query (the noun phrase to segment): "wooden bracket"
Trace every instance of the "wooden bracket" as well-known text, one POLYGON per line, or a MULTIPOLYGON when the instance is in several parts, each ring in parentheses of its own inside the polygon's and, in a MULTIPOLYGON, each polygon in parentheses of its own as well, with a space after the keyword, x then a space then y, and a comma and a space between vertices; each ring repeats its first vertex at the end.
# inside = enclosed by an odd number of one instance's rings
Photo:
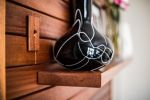
POLYGON ((29 15, 28 18, 28 50, 31 51, 38 51, 40 47, 39 35, 40 21, 39 17, 34 17, 36 16, 29 15))

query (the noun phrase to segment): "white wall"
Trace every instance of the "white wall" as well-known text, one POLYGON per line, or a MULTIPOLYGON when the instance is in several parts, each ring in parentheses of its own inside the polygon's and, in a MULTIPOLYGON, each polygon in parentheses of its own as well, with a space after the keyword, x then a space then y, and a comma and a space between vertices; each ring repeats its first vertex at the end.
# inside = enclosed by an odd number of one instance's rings
POLYGON ((129 9, 122 14, 122 20, 127 21, 130 25, 132 38, 133 40, 134 51, 133 58, 134 58, 131 64, 121 71, 115 78, 113 82, 113 100, 150 100, 150 0, 130 0, 130 5, 129 9))

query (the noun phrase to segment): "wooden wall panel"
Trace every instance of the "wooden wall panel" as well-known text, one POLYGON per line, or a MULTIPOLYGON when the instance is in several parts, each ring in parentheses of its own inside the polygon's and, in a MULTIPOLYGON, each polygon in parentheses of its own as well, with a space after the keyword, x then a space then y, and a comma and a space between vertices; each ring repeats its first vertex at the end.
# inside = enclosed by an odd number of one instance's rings
MULTIPOLYGON (((69 21, 70 19, 70 14, 67 12, 70 12, 71 8, 70 10, 71 1, 70 3, 71 0, 44 0, 44 3, 43 0, 32 0, 34 1, 30 0, 9 0, 7 1, 13 2, 26 7, 40 12, 50 16, 56 17, 57 19, 65 21, 69 21)), ((105 0, 93 0, 96 4, 97 5, 100 7, 104 5, 105 4, 105 0)))
POLYGON ((36 91, 50 87, 50 85, 38 85, 37 82, 37 71, 42 70, 44 70, 50 66, 45 65, 47 64, 43 64, 41 65, 37 65, 27 66, 21 67, 11 68, 7 68, 7 72, 6 70, 7 76, 6 74, 7 82, 7 99, 11 99, 18 98, 18 97, 32 93, 36 91))
POLYGON ((88 88, 86 89, 82 92, 80 94, 76 95, 73 97, 69 98, 69 100, 93 100, 91 98, 94 94, 98 92, 99 88, 88 88))
POLYGON ((47 15, 55 17, 61 20, 68 21, 69 19, 69 9, 70 11, 69 7, 70 8, 68 4, 69 3, 67 0, 67 2, 64 0, 45 0, 43 3, 43 0, 38 0, 38 2, 34 0, 33 1, 29 0, 9 0, 9 1, 17 3, 22 5, 23 6, 30 7, 28 8, 34 9, 47 15))
POLYGON ((41 92, 37 93, 22 97, 22 98, 19 99, 22 100, 111 100, 110 97, 110 85, 109 83, 104 86, 105 87, 99 88, 91 88, 75 87, 69 87, 59 86, 49 89, 46 90, 41 92))
MULTIPOLYGON (((54 18, 40 13, 23 7, 17 5, 9 2, 7 2, 6 9, 6 15, 7 13, 6 20, 6 32, 13 34, 23 35, 27 35, 27 17, 28 15, 32 15, 40 17, 40 36, 46 38, 57 39, 61 37, 61 36, 65 34, 68 29, 68 23, 54 18)), ((35 0, 31 1, 34 2, 34 1, 35 0)), ((38 3, 41 5, 39 2, 38 3)), ((23 0, 19 0, 21 1, 23 0)), ((29 1, 31 0, 27 0, 29 1)), ((35 2, 37 2, 36 0, 35 2)))
POLYGON ((31 51, 29 52, 27 48, 28 44, 27 43, 27 37, 18 36, 10 35, 6 35, 6 63, 7 67, 15 66, 28 65, 43 63, 47 63, 51 62, 53 57, 52 54, 52 49, 54 42, 55 41, 44 39, 40 39, 40 50, 35 53, 36 52, 31 52, 31 51))
POLYGON ((6 69, 5 64, 5 0, 0 0, 0 100, 5 100, 6 98, 5 83, 5 67, 6 69))
POLYGON ((68 0, 67 1, 63 0, 44 0, 44 3, 43 0, 9 0, 9 1, 17 3, 23 5, 21 6, 25 6, 32 9, 36 10, 45 14, 51 16, 55 17, 61 20, 68 21, 69 19, 69 12, 68 14, 69 10, 69 4, 68 0))
POLYGON ((38 93, 26 96, 27 97, 20 98, 20 100, 70 100, 67 98, 69 98, 83 91, 85 88, 81 87, 68 87, 58 86, 44 91, 42 91, 38 93))
POLYGON ((107 84, 101 88, 87 88, 82 92, 68 99, 71 100, 103 100, 104 97, 108 96, 109 98, 110 94, 110 87, 109 89, 110 84, 109 83, 107 84))

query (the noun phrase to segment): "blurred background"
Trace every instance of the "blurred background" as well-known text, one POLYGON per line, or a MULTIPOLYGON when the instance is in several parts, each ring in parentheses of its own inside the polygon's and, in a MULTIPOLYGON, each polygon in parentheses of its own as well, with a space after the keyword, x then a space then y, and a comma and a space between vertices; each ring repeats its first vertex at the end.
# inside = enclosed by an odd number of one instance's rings
POLYGON ((130 31, 132 39, 133 47, 133 59, 131 63, 121 71, 117 75, 114 79, 113 82, 113 100, 150 100, 150 44, 149 46, 150 40, 150 0, 130 0, 130 4, 127 10, 125 11, 121 11, 121 17, 120 22, 126 22, 128 23, 130 27, 130 31))

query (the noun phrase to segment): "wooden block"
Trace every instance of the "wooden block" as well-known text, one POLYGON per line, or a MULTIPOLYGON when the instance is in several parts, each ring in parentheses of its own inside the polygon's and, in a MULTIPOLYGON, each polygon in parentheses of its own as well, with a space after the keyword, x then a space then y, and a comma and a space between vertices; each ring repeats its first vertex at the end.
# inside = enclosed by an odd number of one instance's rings
POLYGON ((28 50, 31 51, 38 51, 39 49, 39 41, 40 43, 39 39, 39 35, 40 21, 39 17, 37 17, 29 15, 28 18, 28 50))
POLYGON ((100 72, 96 72, 84 71, 80 72, 82 71, 69 71, 62 70, 58 71, 44 71, 38 72, 38 83, 42 85, 42 84, 63 86, 75 86, 90 87, 99 87, 101 86, 100 81, 100 72))
POLYGON ((48 88, 51 86, 49 85, 41 85, 37 84, 37 73, 39 70, 43 70, 47 68, 48 68, 48 66, 44 64, 40 65, 25 66, 12 68, 7 68, 6 75, 7 82, 6 80, 7 86, 7 98, 8 100, 18 98, 18 97, 26 95, 43 89, 48 88))
POLYGON ((44 63, 51 63, 49 62, 53 61, 52 50, 53 44, 54 46, 54 41, 45 39, 40 39, 40 45, 41 49, 39 51, 35 52, 29 52, 27 49, 27 37, 18 36, 10 35, 6 35, 6 42, 7 40, 6 45, 6 65, 7 67, 16 66, 28 65, 44 63))
POLYGON ((70 14, 69 13, 69 7, 70 9, 69 5, 69 1, 68 3, 69 0, 65 1, 67 0, 43 0, 45 1, 41 0, 35 1, 36 0, 30 1, 32 0, 8 0, 10 1, 21 5, 31 9, 34 10, 41 12, 44 14, 55 17, 61 20, 68 21, 69 19, 70 14))
MULTIPOLYGON (((27 16, 31 15, 36 16, 40 18, 40 37, 44 38, 57 39, 59 38, 66 33, 67 30, 68 32, 69 24, 66 22, 64 22, 54 18, 40 13, 23 7, 19 6, 9 2, 7 2, 6 9, 6 32, 10 34, 21 35, 26 35, 27 37, 27 16)), ((36 1, 38 3, 41 5, 40 3, 36 1)), ((32 2, 34 2, 33 0, 32 2)))
POLYGON ((85 89, 86 88, 80 87, 68 87, 58 86, 47 90, 41 91, 37 93, 29 95, 19 99, 20 100, 70 100, 67 98, 69 98, 79 93, 85 89))

